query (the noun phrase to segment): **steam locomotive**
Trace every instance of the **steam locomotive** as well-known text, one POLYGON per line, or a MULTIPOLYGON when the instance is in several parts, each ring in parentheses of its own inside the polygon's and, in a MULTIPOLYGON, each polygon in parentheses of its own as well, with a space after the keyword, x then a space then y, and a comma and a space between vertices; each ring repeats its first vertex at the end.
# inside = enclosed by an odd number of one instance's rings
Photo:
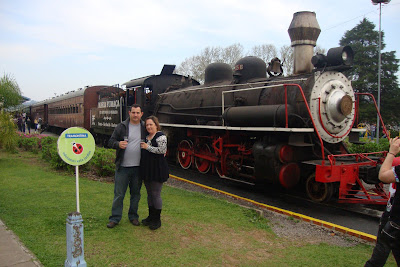
POLYGON ((267 68, 265 62, 258 58, 250 56, 240 59, 236 64, 234 70, 224 63, 213 63, 205 69, 205 84, 176 90, 168 90, 160 94, 153 112, 159 119, 169 138, 169 153, 177 155, 177 160, 182 168, 187 169, 193 166, 201 173, 206 173, 213 169, 221 178, 231 179, 260 186, 275 183, 291 189, 300 183, 305 183, 307 195, 314 201, 327 201, 334 195, 339 202, 373 204, 386 204, 387 196, 377 178, 378 168, 383 160, 378 153, 350 155, 343 141, 347 136, 352 141, 358 140, 359 129, 352 128, 356 121, 358 97, 353 89, 350 82, 342 72, 350 68, 353 61, 353 51, 349 46, 330 49, 326 56, 321 54, 313 55, 313 50, 320 32, 314 12, 299 12, 295 14, 288 30, 294 50, 294 74, 285 78, 281 74, 280 60, 276 59, 272 60, 267 68))
POLYGON ((202 173, 215 172, 219 177, 261 186, 278 184, 286 188, 292 188, 304 183, 308 197, 317 202, 327 201, 334 196, 338 202, 385 205, 389 197, 376 177, 386 152, 363 154, 350 154, 343 140, 357 141, 360 130, 353 127, 357 122, 359 94, 355 93, 350 82, 342 72, 350 68, 353 60, 353 52, 350 46, 329 49, 327 55, 318 54, 313 57, 313 48, 321 31, 314 12, 299 12, 294 15, 288 31, 294 48, 294 74, 284 78, 280 61, 276 57, 268 65, 261 59, 250 56, 240 59, 233 70, 229 65, 222 63, 212 63, 205 69, 205 81, 202 85, 190 77, 174 74, 174 65, 165 65, 160 75, 153 75, 131 80, 121 86, 101 86, 89 87, 64 97, 39 103, 32 107, 32 113, 41 114, 50 127, 66 128, 72 126, 81 126, 89 129, 100 143, 105 143, 118 123, 126 118, 129 106, 135 102, 143 107, 144 116, 153 115, 157 116, 168 138, 168 156, 176 159, 183 169, 194 168, 202 173))

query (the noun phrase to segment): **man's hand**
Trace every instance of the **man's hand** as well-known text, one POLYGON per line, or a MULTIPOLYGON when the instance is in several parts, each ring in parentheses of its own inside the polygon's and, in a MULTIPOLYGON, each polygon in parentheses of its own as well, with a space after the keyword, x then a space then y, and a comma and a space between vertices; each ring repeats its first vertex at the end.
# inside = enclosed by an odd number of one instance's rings
POLYGON ((119 141, 119 148, 123 149, 127 149, 126 148, 128 144, 128 142, 126 141, 119 141))

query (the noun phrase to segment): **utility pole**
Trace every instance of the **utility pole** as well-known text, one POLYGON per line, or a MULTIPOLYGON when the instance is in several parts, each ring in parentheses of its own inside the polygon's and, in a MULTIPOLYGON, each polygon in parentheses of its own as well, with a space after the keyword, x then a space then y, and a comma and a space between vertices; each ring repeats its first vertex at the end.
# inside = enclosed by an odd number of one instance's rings
MULTIPOLYGON (((380 91, 381 79, 381 10, 382 4, 387 4, 392 0, 372 0, 372 3, 375 5, 379 4, 379 35, 378 54, 378 111, 380 114, 380 95, 381 89, 380 91)), ((380 129, 379 131, 380 125, 379 114, 377 115, 376 134, 376 143, 379 144, 379 137, 380 129)))

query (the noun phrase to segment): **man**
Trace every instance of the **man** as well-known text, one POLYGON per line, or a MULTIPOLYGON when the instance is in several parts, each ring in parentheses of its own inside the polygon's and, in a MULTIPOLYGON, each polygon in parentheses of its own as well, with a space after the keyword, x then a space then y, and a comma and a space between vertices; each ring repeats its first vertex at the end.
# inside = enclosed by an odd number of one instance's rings
POLYGON ((390 198, 388 202, 387 207, 381 218, 377 238, 377 242, 370 259, 366 262, 365 266, 384 266, 391 250, 398 266, 400 266, 400 179, 400 165, 392 167, 394 161, 395 157, 400 151, 400 139, 397 137, 390 140, 390 146, 389 151, 383 163, 379 172, 379 179, 385 183, 391 183, 390 194, 390 198))
POLYGON ((123 202, 128 185, 130 189, 130 207, 128 213, 128 217, 131 223, 136 226, 139 226, 138 204, 139 204, 142 181, 139 175, 139 169, 141 154, 140 141, 145 138, 146 132, 144 124, 141 120, 143 113, 140 106, 135 104, 131 108, 129 112, 129 118, 123 122, 117 125, 109 141, 108 146, 112 148, 116 149, 116 158, 115 162, 116 166, 115 176, 114 197, 112 207, 112 214, 109 218, 108 228, 113 228, 118 224, 122 217, 123 206, 123 202))

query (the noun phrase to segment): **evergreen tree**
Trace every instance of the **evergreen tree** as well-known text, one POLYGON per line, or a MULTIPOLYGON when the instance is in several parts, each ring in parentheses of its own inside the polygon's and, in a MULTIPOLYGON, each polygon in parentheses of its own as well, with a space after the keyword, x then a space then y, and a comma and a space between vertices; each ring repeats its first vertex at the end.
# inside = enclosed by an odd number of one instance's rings
MULTIPOLYGON (((378 62, 379 32, 375 30, 375 25, 365 17, 361 22, 352 29, 346 32, 340 41, 340 46, 350 45, 354 51, 355 54, 353 68, 346 73, 352 80, 353 89, 357 92, 373 94, 377 102, 378 90, 378 62)), ((380 100, 381 114, 385 123, 390 123, 398 125, 400 121, 400 116, 396 105, 400 96, 400 90, 396 73, 399 69, 399 59, 396 58, 395 51, 381 52, 381 89, 380 100)), ((363 97, 360 106, 360 120, 365 121, 372 122, 376 121, 376 110, 370 98, 363 97)), ((381 45, 382 51, 385 47, 384 38, 384 34, 382 31, 382 41, 381 45)))

